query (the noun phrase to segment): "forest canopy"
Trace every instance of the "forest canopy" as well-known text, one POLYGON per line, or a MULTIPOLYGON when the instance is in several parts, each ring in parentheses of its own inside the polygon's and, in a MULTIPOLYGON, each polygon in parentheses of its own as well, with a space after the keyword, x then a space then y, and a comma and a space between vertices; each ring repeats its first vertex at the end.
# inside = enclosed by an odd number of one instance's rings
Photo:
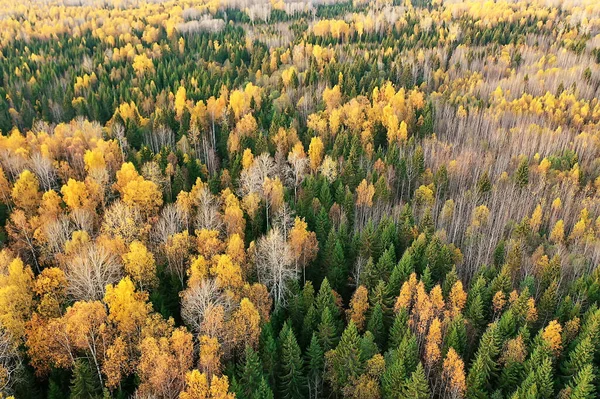
POLYGON ((600 395, 600 4, 597 0, 27 0, 0 2, 0 399, 135 398, 180 399, 299 399, 304 398, 415 399, 593 399, 600 395))

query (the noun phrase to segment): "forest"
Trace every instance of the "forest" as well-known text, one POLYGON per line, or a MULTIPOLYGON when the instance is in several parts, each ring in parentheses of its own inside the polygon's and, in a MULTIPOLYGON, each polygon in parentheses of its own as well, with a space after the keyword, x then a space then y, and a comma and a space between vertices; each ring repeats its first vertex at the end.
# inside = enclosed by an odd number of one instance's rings
POLYGON ((585 0, 0 0, 0 399, 595 399, 600 395, 600 1, 585 0))

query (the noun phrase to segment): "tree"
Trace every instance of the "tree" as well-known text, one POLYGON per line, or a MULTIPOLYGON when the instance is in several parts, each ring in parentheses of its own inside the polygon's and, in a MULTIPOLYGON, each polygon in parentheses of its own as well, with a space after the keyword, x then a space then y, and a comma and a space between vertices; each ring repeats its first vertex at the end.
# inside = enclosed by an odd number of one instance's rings
POLYGON ((37 178, 33 173, 26 169, 19 176, 15 182, 11 194, 13 203, 24 211, 29 215, 33 214, 39 205, 42 195, 39 190, 39 182, 37 178))
POLYGON ((294 260, 297 270, 300 265, 303 270, 303 278, 306 279, 305 267, 316 258, 319 248, 316 234, 307 230, 307 224, 303 219, 296 217, 292 228, 289 233, 289 244, 292 256, 294 260))
POLYGON ((467 397, 485 397, 486 393, 486 389, 490 376, 495 372, 496 366, 496 357, 500 350, 499 346, 498 325, 493 322, 484 333, 480 341, 479 347, 472 365, 469 371, 467 379, 467 397))
POLYGON ((232 338, 232 342, 235 347, 243 348, 250 346, 257 349, 260 332, 260 316, 254 304, 248 298, 243 298, 240 303, 239 308, 232 313, 231 320, 229 324, 229 329, 232 338))
POLYGON ((295 399, 304 398, 305 393, 306 381, 304 374, 303 362, 301 352, 292 329, 286 324, 281 331, 279 340, 281 343, 281 360, 280 385, 282 397, 295 399))
POLYGON ((228 392, 229 388, 229 382, 227 376, 220 377, 215 375, 210 378, 210 385, 209 387, 207 375, 196 370, 191 370, 186 373, 185 378, 185 388, 179 393, 178 398, 181 399, 235 399, 235 395, 228 392))
POLYGON ((453 348, 450 348, 443 363, 443 377, 446 383, 446 389, 452 398, 460 398, 464 395, 466 388, 464 365, 463 361, 453 348))
POLYGON ((410 378, 405 384, 403 388, 403 393, 402 398, 410 399, 426 399, 430 398, 430 392, 425 373, 422 363, 419 363, 416 370, 412 373, 410 378))
POLYGON ((361 285, 355 291, 350 302, 350 307, 347 312, 350 320, 354 323, 359 331, 361 331, 364 329, 366 320, 366 314, 369 308, 368 292, 365 286, 361 285))
POLYGON ((360 375, 363 369, 361 362, 360 342, 357 329, 353 322, 350 322, 348 326, 344 331, 338 345, 335 350, 327 352, 326 357, 326 367, 327 371, 326 375, 334 390, 341 393, 346 388, 360 375))
POLYGON ((10 259, 6 249, 0 252, 0 324, 3 331, 5 328, 13 343, 19 342, 24 335, 25 331, 25 326, 34 306, 34 299, 32 294, 33 282, 33 274, 30 268, 24 264, 20 258, 10 259))
POLYGON ((174 398, 184 389, 188 370, 192 368, 193 358, 193 342, 192 335, 186 332, 184 328, 178 328, 168 335, 157 338, 153 337, 146 337, 140 344, 140 358, 137 370, 140 380, 139 390, 140 394, 152 394, 167 398, 174 398))
POLYGON ((310 343, 306 351, 307 377, 307 382, 310 398, 318 398, 322 388, 322 383, 324 363, 324 353, 318 339, 316 334, 313 333, 310 343))
POLYGON ((253 393, 259 389, 259 385, 263 378, 262 365, 258 353, 250 346, 245 347, 244 360, 240 365, 240 387, 241 391, 237 393, 241 397, 251 398, 253 393))
POLYGON ((320 137, 316 136, 312 138, 309 147, 308 154, 310 161, 310 166, 313 173, 315 173, 321 164, 323 158, 324 146, 322 141, 320 137))
POLYGON ((259 281, 269 288, 269 292, 274 299, 275 305, 284 304, 288 293, 287 283, 297 275, 297 271, 293 266, 293 260, 289 245, 286 241, 278 227, 273 227, 266 235, 260 238, 257 244, 256 257, 256 262, 259 281))
POLYGON ((90 367, 87 361, 83 359, 78 359, 75 363, 73 370, 73 375, 71 380, 70 393, 70 398, 101 398, 102 389, 100 384, 90 367))
POLYGON ((570 398, 575 399, 590 399, 595 397, 595 388, 596 388, 594 383, 595 377, 592 364, 588 364, 581 369, 575 377, 573 382, 568 388, 570 391, 570 398))
POLYGON ((221 355, 220 351, 221 347, 217 339, 203 334, 199 339, 199 366, 204 374, 210 379, 214 375, 220 374, 221 370, 221 355))
POLYGON ((129 246, 129 252, 123 255, 124 271, 128 274, 141 290, 154 288, 157 285, 158 281, 156 274, 156 266, 154 256, 141 241, 133 241, 129 246))
POLYGON ((122 275, 122 266, 115 255, 110 252, 104 246, 97 244, 93 244, 86 247, 72 258, 67 264, 66 270, 65 274, 69 283, 67 291, 71 298, 78 300, 101 300, 104 295, 105 287, 109 284, 114 284, 118 282, 122 275))
POLYGON ((520 162, 514 176, 515 181, 518 186, 522 188, 526 186, 529 182, 529 162, 527 158, 523 158, 520 162))

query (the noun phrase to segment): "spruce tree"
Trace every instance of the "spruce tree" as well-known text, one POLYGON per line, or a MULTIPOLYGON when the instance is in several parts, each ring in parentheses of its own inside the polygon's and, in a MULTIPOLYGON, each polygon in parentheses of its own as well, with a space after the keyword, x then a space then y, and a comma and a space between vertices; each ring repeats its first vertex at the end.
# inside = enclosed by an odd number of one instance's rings
POLYGON ((362 370, 360 340, 356 327, 352 321, 344 331, 338 345, 331 355, 327 376, 330 381, 332 386, 337 393, 342 393, 343 389, 349 385, 353 380, 361 374, 362 370))
POLYGON ((303 362, 300 348, 292 329, 286 325, 282 331, 279 338, 281 343, 281 352, 279 376, 279 382, 282 398, 297 399, 301 399, 305 397, 306 381, 303 370, 303 362))
POLYGON ((384 321, 383 319, 384 317, 382 309, 380 304, 376 304, 372 311, 367 324, 367 330, 373 334, 375 342, 380 349, 382 349, 386 338, 385 333, 384 321))
POLYGON ((318 333, 319 341, 321 346, 325 352, 329 350, 334 348, 337 344, 338 340, 338 335, 336 326, 330 311, 330 307, 326 307, 323 312, 318 328, 318 333))
POLYGON ((240 371, 239 384, 244 398, 251 398, 254 392, 258 389, 258 385, 263 378, 262 365, 258 353, 250 346, 246 346, 245 351, 244 362, 240 365, 241 373, 240 371))
POLYGON ((417 367, 405 384, 403 389, 403 393, 401 397, 407 399, 430 399, 430 392, 429 387, 425 373, 422 363, 419 362, 417 367))
POLYGON ((101 398, 102 389, 96 375, 95 375, 87 361, 83 359, 77 359, 73 369, 73 375, 71 380, 70 393, 70 397, 74 399, 85 398, 101 398))
POLYGON ((584 366, 575 377, 572 385, 570 385, 571 391, 570 399, 589 399, 596 398, 595 385, 595 377, 592 364, 587 364, 589 365, 584 366))
POLYGON ((271 388, 265 379, 266 378, 262 378, 259 385, 257 389, 253 394, 251 398, 252 399, 273 399, 274 397, 273 392, 271 388))
POLYGON ((394 320, 389 332, 388 337, 388 348, 393 349, 397 348, 405 337, 410 333, 408 322, 408 313, 406 309, 402 308, 395 316, 394 320))
POLYGON ((481 338, 476 356, 469 371, 467 379, 467 396, 474 398, 485 398, 488 394, 486 390, 491 376, 493 375, 496 369, 496 357, 500 350, 498 328, 496 323, 489 326, 481 338))
POLYGON ((414 272, 414 264, 412 256, 410 251, 405 251, 400 260, 394 267, 390 276, 388 283, 388 290, 392 296, 396 296, 399 294, 402 284, 410 278, 410 274, 414 272))
POLYGON ((310 343, 306 352, 307 378, 310 397, 319 397, 319 392, 321 392, 323 371, 324 367, 324 352, 320 345, 316 334, 313 333, 310 343))
POLYGON ((381 379, 382 390, 383 398, 388 399, 393 399, 401 397, 403 385, 406 378, 406 370, 402 359, 397 355, 397 351, 394 350, 390 356, 391 360, 389 360, 387 366, 381 379))

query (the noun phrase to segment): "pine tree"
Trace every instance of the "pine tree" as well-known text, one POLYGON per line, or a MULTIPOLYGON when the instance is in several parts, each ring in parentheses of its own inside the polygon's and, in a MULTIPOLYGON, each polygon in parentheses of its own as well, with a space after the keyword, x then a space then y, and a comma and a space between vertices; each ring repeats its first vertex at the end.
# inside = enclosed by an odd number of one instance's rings
POLYGON ((489 326, 483 335, 480 341, 477 353, 467 377, 467 396, 474 398, 485 398, 487 394, 486 389, 490 378, 496 370, 496 363, 495 359, 499 352, 499 337, 497 324, 495 323, 489 326))
POLYGON ((467 333, 466 324, 462 316, 460 314, 450 322, 446 334, 444 338, 444 349, 443 354, 445 355, 451 346, 460 356, 464 356, 467 344, 467 333))
POLYGON ((411 375, 411 376, 405 384, 403 388, 403 395, 400 397, 407 399, 428 399, 431 397, 429 387, 425 373, 422 363, 419 363, 416 369, 411 375))
POLYGON ((336 240, 327 274, 327 277, 330 282, 332 287, 338 292, 343 295, 347 289, 347 281, 348 271, 342 244, 339 240, 336 240))
POLYGON ((397 296, 403 283, 409 278, 410 274, 414 272, 415 269, 413 259, 410 251, 405 251, 401 259, 396 265, 393 270, 390 276, 388 283, 388 290, 392 295, 397 296))
POLYGON ((241 371, 239 381, 242 392, 244 398, 251 398, 254 392, 258 389, 258 385, 263 378, 263 375, 261 362, 257 352, 250 346, 246 346, 244 359, 244 363, 240 365, 241 371))
POLYGON ((360 341, 361 362, 363 363, 369 360, 375 355, 381 353, 376 343, 373 335, 370 331, 366 331, 360 341))
POLYGON ((275 384, 275 372, 277 365, 278 359, 276 339, 275 339, 271 323, 267 323, 262 328, 260 340, 260 355, 265 375, 269 383, 274 386, 275 384))
POLYGON ((324 366, 324 353, 320 345, 316 334, 313 333, 311 341, 306 353, 307 374, 309 393, 310 398, 318 398, 322 387, 322 378, 324 366))
POLYGON ((578 374, 576 375, 572 385, 570 385, 571 391, 570 399, 591 399, 596 397, 595 390, 595 377, 592 364, 588 364, 582 368, 578 374))
POLYGON ((593 362, 595 349, 592 343, 591 337, 587 336, 580 340, 572 351, 569 352, 567 361, 566 359, 561 366, 561 370, 564 376, 570 377, 574 376, 582 370, 587 364, 591 364, 593 362))
POLYGON ((300 348, 292 329, 286 324, 282 330, 279 339, 281 343, 281 353, 279 381, 280 383, 280 390, 283 398, 299 399, 304 398, 306 383, 305 377, 303 373, 303 362, 300 348))
POLYGON ((338 340, 338 336, 337 329, 330 311, 330 307, 326 307, 323 312, 321 317, 321 321, 318 327, 318 333, 319 341, 321 346, 325 352, 333 348, 337 345, 338 340))
POLYGON ((390 359, 386 362, 387 366, 381 379, 383 398, 388 399, 392 399, 401 397, 402 390, 404 382, 407 376, 406 370, 403 361, 398 355, 396 350, 393 350, 389 357, 390 359))
POLYGON ((330 381, 332 386, 336 392, 341 393, 352 381, 352 380, 360 375, 362 371, 360 343, 360 339, 356 327, 352 321, 344 331, 337 347, 329 354, 330 358, 327 363, 328 366, 327 377, 330 381))
POLYGON ((519 164, 514 176, 515 181, 518 186, 522 188, 526 186, 529 182, 529 164, 528 159, 524 157, 519 164))
POLYGON ((421 280, 423 283, 427 292, 428 292, 433 288, 434 284, 433 278, 432 277, 431 270, 429 266, 428 266, 424 269, 422 277, 421 275, 421 280))
POLYGON ((376 304, 372 311, 367 324, 367 330, 373 334, 375 342, 380 349, 382 349, 386 338, 385 334, 384 317, 382 309, 380 304, 376 304))
POLYGON ((402 308, 395 316, 392 326, 389 331, 388 348, 393 349, 397 348, 403 340, 410 332, 408 325, 408 313, 406 309, 402 308))
POLYGON ((267 382, 263 377, 257 389, 252 396, 252 399, 273 399, 274 397, 272 389, 270 387, 267 382))
POLYGON ((89 364, 86 360, 80 359, 75 362, 73 370, 73 375, 71 380, 70 393, 71 391, 70 397, 74 399, 85 398, 100 398, 102 390, 96 376, 93 372, 89 364))

